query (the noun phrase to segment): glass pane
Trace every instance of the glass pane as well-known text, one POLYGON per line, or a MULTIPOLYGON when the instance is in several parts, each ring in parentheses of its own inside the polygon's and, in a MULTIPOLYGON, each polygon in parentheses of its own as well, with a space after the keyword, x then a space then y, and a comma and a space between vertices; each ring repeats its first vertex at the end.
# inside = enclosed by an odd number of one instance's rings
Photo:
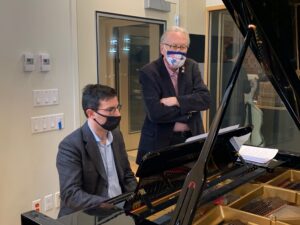
MULTIPOLYGON (((299 136, 299 131, 296 126, 267 77, 263 72, 259 64, 250 49, 248 49, 241 70, 222 123, 221 127, 225 127, 237 124, 241 126, 248 125, 253 125, 253 131, 250 139, 248 143, 255 146, 263 146, 276 148, 291 152, 296 152, 300 143, 299 136)), ((227 10, 218 10, 210 12, 209 23, 210 28, 209 39, 209 63, 208 67, 209 85, 215 103, 210 110, 209 121, 211 122, 221 101, 234 65, 240 50, 243 43, 243 38, 227 10)))
POLYGON ((138 74, 139 69, 151 61, 159 57, 159 40, 161 35, 165 28, 165 21, 147 19, 99 12, 97 15, 97 26, 98 82, 104 84, 109 85, 116 88, 119 96, 119 100, 122 105, 122 118, 120 126, 126 145, 126 149, 136 149, 138 144, 140 132, 145 116, 144 108, 138 74))
POLYGON ((145 117, 145 113, 143 107, 142 108, 143 102, 141 92, 141 88, 139 83, 138 74, 139 69, 143 66, 149 62, 149 37, 143 36, 130 36, 131 43, 130 41, 129 58, 129 86, 128 90, 129 102, 129 110, 130 108, 129 116, 130 114, 129 123, 129 128, 130 132, 140 131, 145 117))

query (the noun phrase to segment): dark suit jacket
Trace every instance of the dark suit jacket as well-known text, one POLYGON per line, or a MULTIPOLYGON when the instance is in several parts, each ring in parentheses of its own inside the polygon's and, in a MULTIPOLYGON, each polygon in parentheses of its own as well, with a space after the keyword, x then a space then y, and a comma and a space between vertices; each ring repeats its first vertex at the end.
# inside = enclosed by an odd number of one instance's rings
MULTIPOLYGON (((228 105, 222 122, 221 127, 226 127, 234 125, 239 124, 242 126, 244 125, 245 121, 246 110, 246 106, 244 100, 244 94, 248 93, 252 90, 251 89, 250 83, 247 77, 247 73, 243 67, 241 67, 239 75, 236 82, 228 105)), ((222 96, 224 96, 225 91, 232 73, 233 69, 235 65, 235 61, 229 60, 224 62, 223 66, 222 87, 222 96)))
MULTIPOLYGON (((101 202, 102 202, 108 198, 108 185, 107 178, 101 155, 94 137, 86 122, 82 127, 76 130, 65 138, 59 145, 56 164, 58 170, 59 176, 61 200, 61 208, 59 213, 59 217, 66 215, 79 210, 99 206, 101 202)), ((129 163, 127 154, 125 150, 125 146, 121 132, 116 129, 112 131, 113 139, 112 148, 117 171, 120 184, 123 192, 132 191, 135 189, 137 183, 129 163)))
POLYGON ((177 98, 180 106, 168 107, 160 103, 161 98, 176 96, 174 87, 169 74, 166 68, 162 57, 145 66, 140 71, 139 78, 142 88, 142 92, 146 111, 146 115, 142 129, 137 158, 136 162, 139 163, 144 155, 148 152, 154 151, 170 145, 170 139, 171 139, 175 122, 186 122, 194 135, 196 135, 204 132, 200 111, 208 109, 210 104, 210 95, 208 90, 202 79, 197 63, 191 59, 187 59, 184 65, 180 70, 178 78, 178 94, 177 98))

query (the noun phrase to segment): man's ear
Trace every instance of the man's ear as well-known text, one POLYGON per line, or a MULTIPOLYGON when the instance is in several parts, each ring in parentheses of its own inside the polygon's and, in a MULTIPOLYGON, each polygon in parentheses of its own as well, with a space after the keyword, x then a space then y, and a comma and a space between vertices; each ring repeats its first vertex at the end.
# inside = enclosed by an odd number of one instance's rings
POLYGON ((164 45, 162 44, 160 44, 160 52, 162 56, 164 52, 164 45))
POLYGON ((87 118, 93 117, 94 115, 94 111, 91 109, 87 109, 86 112, 87 118))

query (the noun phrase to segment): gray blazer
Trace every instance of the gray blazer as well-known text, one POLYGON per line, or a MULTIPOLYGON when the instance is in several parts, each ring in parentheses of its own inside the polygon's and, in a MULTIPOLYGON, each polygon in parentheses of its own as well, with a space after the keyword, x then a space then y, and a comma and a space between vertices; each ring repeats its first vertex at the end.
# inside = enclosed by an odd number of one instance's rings
MULTIPOLYGON (((94 137, 86 122, 82 127, 76 130, 62 140, 59 146, 56 162, 57 169, 59 174, 61 201, 61 208, 58 217, 83 209, 99 206, 101 202, 102 202, 108 198, 108 184, 103 162, 94 137)), ((130 167, 122 134, 117 128, 112 132, 113 136, 112 149, 114 154, 114 158, 120 184, 123 192, 133 191, 138 183, 130 167)))

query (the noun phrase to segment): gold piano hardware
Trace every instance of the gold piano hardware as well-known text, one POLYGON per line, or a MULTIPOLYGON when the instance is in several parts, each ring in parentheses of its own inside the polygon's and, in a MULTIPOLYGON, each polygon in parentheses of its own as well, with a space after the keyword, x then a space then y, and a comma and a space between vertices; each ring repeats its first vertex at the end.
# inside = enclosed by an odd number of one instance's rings
POLYGON ((281 199, 290 203, 296 204, 297 193, 294 191, 280 188, 276 187, 265 184, 264 185, 249 193, 244 196, 239 200, 229 206, 234 208, 239 209, 243 207, 247 204, 253 200, 257 198, 267 199, 268 198, 276 197, 280 196, 281 199))
MULTIPOLYGON (((154 207, 164 202, 166 202, 166 201, 178 196, 180 192, 180 190, 177 191, 163 197, 152 202, 151 203, 154 207)), ((150 209, 146 206, 148 205, 143 205, 136 203, 135 202, 134 209, 130 211, 133 214, 139 215, 138 214, 146 211, 150 209)), ((140 201, 139 203, 141 203, 140 201)))
MULTIPOLYGON (((237 210, 241 210, 251 202, 257 199, 268 199, 281 197, 279 198, 287 203, 280 205, 274 205, 274 209, 272 211, 268 212, 264 209, 262 213, 266 212, 265 218, 269 218, 271 222, 270 225, 276 224, 276 225, 280 224, 299 225, 300 223, 300 215, 299 217, 300 209, 300 192, 288 189, 282 187, 272 186, 277 185, 282 181, 289 179, 295 175, 299 177, 300 171, 293 170, 289 170, 269 181, 265 184, 242 197, 240 199, 229 205, 229 207, 237 210)), ((268 206, 272 207, 272 203, 268 206)), ((247 212, 247 213, 255 215, 255 214, 247 212)), ((257 214, 261 214, 258 211, 257 214)))
POLYGON ((300 191, 300 171, 294 170, 289 170, 276 177, 268 182, 266 183, 273 186, 275 186, 293 190, 300 191))
MULTIPOLYGON (((243 223, 247 225, 251 224, 252 225, 271 225, 271 223, 270 219, 241 211, 227 206, 218 206, 212 210, 199 220, 192 223, 195 225, 213 225, 226 224, 227 221, 238 220, 243 223)), ((230 223, 233 224, 235 223, 230 223)))
MULTIPOLYGON (((172 193, 162 197, 158 199, 151 202, 152 206, 154 207, 159 205, 172 199, 173 198, 177 198, 180 193, 181 190, 179 190, 172 193)), ((143 200, 140 200, 133 203, 131 213, 137 215, 146 211, 149 210, 148 206, 141 201, 143 200)), ((233 181, 229 179, 227 179, 222 182, 218 183, 214 188, 214 190, 215 190, 222 187, 227 184, 228 184, 233 181)), ((251 190, 249 189, 253 190, 253 187, 257 187, 254 185, 246 184, 248 185, 246 190, 247 190, 248 193, 251 190)), ((244 193, 245 190, 241 190, 239 187, 237 190, 233 191, 233 193, 237 193, 239 192, 244 193)), ((212 181, 215 178, 220 176, 218 174, 217 176, 213 176, 208 178, 208 180, 212 181)), ((247 186, 241 186, 244 188, 247 186)), ((146 192, 143 194, 147 194, 146 192)))
POLYGON ((205 225, 236 224, 232 221, 239 221, 248 225, 300 225, 300 191, 291 190, 280 186, 283 182, 288 181, 295 182, 300 181, 300 171, 296 170, 287 170, 278 174, 274 177, 270 177, 269 180, 265 180, 264 183, 255 183, 253 184, 247 183, 230 192, 223 196, 223 203, 219 201, 219 205, 212 207, 204 213, 201 213, 201 206, 197 211, 193 224, 196 225, 205 225), (255 199, 265 199, 278 198, 287 203, 264 216, 240 210, 245 206, 255 199), (230 199, 234 201, 228 202, 224 199, 230 199))

